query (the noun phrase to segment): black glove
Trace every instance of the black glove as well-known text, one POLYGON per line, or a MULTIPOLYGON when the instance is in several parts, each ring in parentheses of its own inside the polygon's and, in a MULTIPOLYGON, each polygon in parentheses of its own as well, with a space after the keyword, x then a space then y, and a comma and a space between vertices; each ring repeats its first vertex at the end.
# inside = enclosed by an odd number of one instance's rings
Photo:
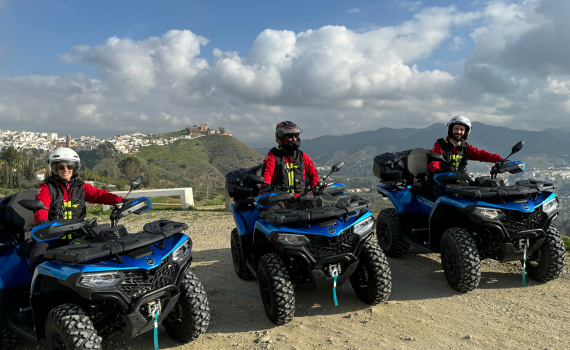
POLYGON ((496 168, 497 167, 500 167, 506 162, 505 159, 504 159, 500 160, 501 161, 495 163, 496 168))
POLYGON ((437 174, 447 172, 444 170, 440 169, 436 169, 434 172, 434 174, 437 174))
POLYGON ((37 226, 45 224, 49 222, 49 220, 43 220, 39 221, 36 225, 37 226))

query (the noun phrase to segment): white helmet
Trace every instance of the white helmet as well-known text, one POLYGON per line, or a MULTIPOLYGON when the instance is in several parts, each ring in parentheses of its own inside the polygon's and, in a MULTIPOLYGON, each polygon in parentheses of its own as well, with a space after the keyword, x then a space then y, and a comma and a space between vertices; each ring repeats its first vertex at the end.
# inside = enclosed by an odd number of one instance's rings
POLYGON ((465 126, 466 128, 463 138, 463 140, 467 140, 468 137, 472 127, 470 121, 467 117, 463 116, 454 116, 447 124, 448 131, 448 135, 451 139, 453 137, 452 128, 454 124, 461 124, 465 126))
POLYGON ((54 149, 49 156, 49 166, 51 170, 51 174, 57 176, 58 174, 58 168, 61 163, 69 164, 74 166, 72 178, 77 177, 80 169, 80 159, 77 153, 73 150, 65 147, 54 149))

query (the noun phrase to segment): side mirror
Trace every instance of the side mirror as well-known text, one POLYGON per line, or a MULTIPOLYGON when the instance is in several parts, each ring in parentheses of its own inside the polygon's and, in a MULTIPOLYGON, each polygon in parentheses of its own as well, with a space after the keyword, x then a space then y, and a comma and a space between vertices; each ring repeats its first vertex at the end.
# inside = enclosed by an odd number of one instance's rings
POLYGON ((138 176, 131 184, 131 191, 135 189, 141 184, 143 180, 143 176, 138 176))
POLYGON ((524 144, 525 141, 522 141, 518 142, 514 147, 513 145, 512 151, 511 155, 512 154, 519 152, 522 148, 524 144))
POLYGON ((440 154, 434 153, 427 153, 428 158, 433 161, 444 161, 444 157, 440 154))
POLYGON ((249 180, 255 184, 267 184, 263 177, 257 175, 249 174, 245 177, 249 180))
POLYGON ((340 171, 340 169, 344 166, 344 162, 340 162, 335 164, 334 164, 331 169, 331 172, 336 172, 340 171))
POLYGON ((29 210, 42 210, 40 209, 49 210, 43 204, 42 202, 38 200, 23 199, 17 202, 23 207, 29 210))

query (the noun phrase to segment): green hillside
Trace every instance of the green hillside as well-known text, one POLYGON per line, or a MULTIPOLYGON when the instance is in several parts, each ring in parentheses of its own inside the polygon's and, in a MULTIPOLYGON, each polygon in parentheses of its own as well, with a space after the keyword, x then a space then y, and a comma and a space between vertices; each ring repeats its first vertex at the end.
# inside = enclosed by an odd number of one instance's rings
MULTIPOLYGON (((145 177, 145 184, 150 187, 192 187, 197 191, 209 191, 223 186, 224 177, 227 172, 242 167, 250 167, 261 163, 263 159, 262 155, 241 142, 232 136, 208 135, 189 140, 179 140, 167 146, 151 146, 141 147, 139 152, 133 155, 111 154, 107 151, 103 152, 99 149, 87 152, 80 152, 80 158, 88 160, 87 166, 91 165, 92 172, 100 177, 117 178, 126 178, 127 176, 121 172, 119 162, 128 157, 137 157, 140 171, 145 177), (102 155, 106 156, 103 158, 97 158, 102 155)), ((127 179, 123 179, 121 183, 126 183, 127 179)))

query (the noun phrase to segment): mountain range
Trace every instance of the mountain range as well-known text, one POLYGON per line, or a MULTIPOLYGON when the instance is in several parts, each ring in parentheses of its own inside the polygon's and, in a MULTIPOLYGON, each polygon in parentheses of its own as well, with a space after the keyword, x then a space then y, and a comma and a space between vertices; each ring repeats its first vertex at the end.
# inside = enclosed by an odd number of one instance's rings
MULTIPOLYGON (((420 129, 412 128, 395 129, 391 128, 381 128, 377 130, 337 136, 328 135, 302 141, 301 149, 311 157, 317 166, 329 166, 340 161, 344 161, 345 165, 342 171, 343 175, 356 176, 372 176, 372 161, 376 155, 386 152, 400 151, 418 147, 427 149, 431 149, 437 139, 446 136, 446 126, 440 122, 420 129)), ((474 122, 467 142, 480 149, 499 154, 504 157, 508 156, 513 145, 522 140, 526 141, 523 150, 509 159, 526 161, 528 168, 543 168, 570 164, 570 128, 548 129, 541 131, 528 131, 490 125, 474 122)), ((469 170, 474 171, 484 171, 489 166, 476 161, 469 163, 469 170)), ((264 155, 269 148, 255 148, 264 155)))

